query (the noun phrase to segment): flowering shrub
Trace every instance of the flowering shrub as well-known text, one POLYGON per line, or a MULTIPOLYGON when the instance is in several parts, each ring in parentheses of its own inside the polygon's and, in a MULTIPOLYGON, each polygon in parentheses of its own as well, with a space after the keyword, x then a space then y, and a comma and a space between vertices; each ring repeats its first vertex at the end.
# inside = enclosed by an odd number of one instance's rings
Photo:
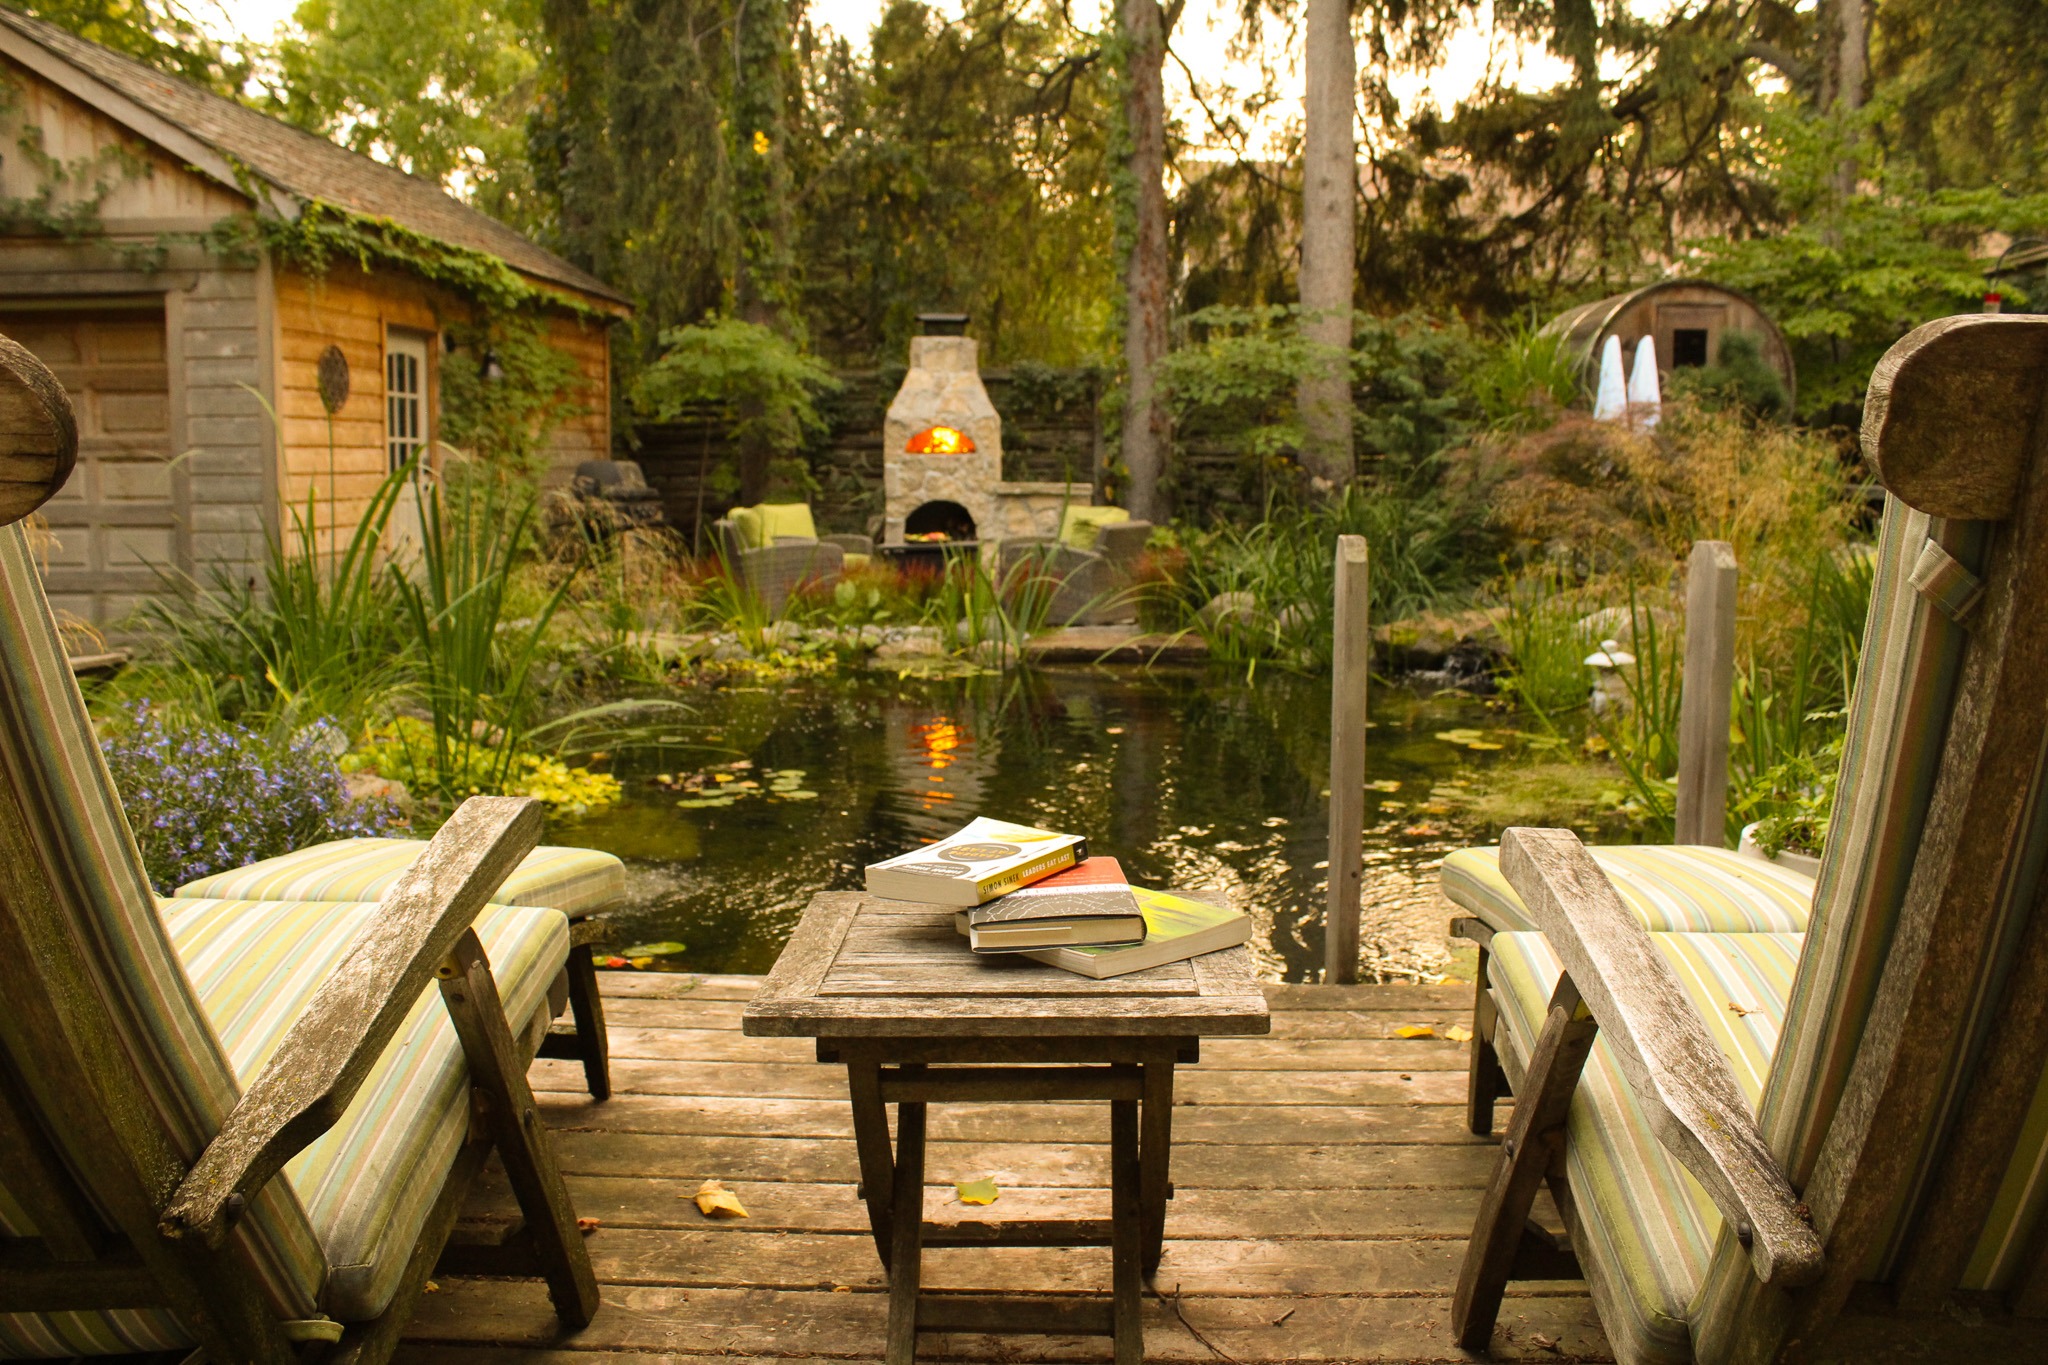
POLYGON ((150 883, 162 895, 183 883, 324 840, 386 833, 403 819, 389 803, 348 800, 335 756, 337 732, 325 722, 305 728, 281 743, 244 728, 212 723, 172 725, 145 700, 123 709, 107 726, 102 748, 140 848, 150 883))
POLYGON ((501 784, 497 779, 498 754, 493 733, 455 750, 458 772, 438 774, 434 771, 438 751, 432 722, 416 717, 401 716, 369 730, 361 746, 340 760, 344 772, 371 772, 403 783, 418 793, 450 788, 457 793, 527 796, 544 802, 558 815, 581 815, 617 802, 623 792, 618 780, 610 775, 567 765, 560 759, 524 752, 512 754, 507 777, 501 784))

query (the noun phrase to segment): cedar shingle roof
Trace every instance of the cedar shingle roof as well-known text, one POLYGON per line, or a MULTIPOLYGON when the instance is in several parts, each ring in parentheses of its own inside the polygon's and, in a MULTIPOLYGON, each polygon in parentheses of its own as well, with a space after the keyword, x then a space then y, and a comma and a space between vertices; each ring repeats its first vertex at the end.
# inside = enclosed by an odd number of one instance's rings
POLYGON ((320 200, 368 217, 385 218, 443 243, 494 255, 524 275, 611 302, 626 303, 624 297, 594 276, 537 245, 513 229, 453 198, 439 187, 69 33, 0 5, 0 24, 253 173, 270 186, 301 201, 320 200))

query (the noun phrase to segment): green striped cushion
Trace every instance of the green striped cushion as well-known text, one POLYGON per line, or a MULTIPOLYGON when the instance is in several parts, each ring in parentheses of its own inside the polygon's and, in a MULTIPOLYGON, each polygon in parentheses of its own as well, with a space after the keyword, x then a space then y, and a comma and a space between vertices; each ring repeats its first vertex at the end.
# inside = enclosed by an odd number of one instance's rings
POLYGON ((2048 1068, 2035 1088, 2021 1132, 1984 1228, 1960 1283, 1962 1289, 2004 1292, 2013 1288, 2027 1271, 2037 1248, 2044 1220, 2048 1220, 2048 1068))
POLYGON ((1785 1044, 1759 1110, 1760 1124, 1796 1189, 1809 1179, 1871 1004, 1903 900, 1947 728, 1965 632, 1909 585, 1921 549, 1930 538, 1966 562, 1975 563, 1983 528, 1976 524, 1942 522, 1888 497, 1862 657, 1852 701, 1834 811, 1817 881, 1807 960, 1794 990, 1785 1044))
MULTIPOLYGON (((1706 1271, 1723 1220, 1702 1189, 1654 1135, 1604 1039, 1595 1043, 1570 1113, 1567 1170, 1587 1238, 1577 1253, 1617 1359, 1668 1362, 1693 1360, 1689 1313, 1706 1271)), ((1761 1093, 1778 1038, 1803 936, 1795 933, 1653 933, 1652 939, 1730 1062, 1746 1097, 1754 1104, 1761 1093)), ((1541 934, 1515 932, 1494 937, 1493 989, 1503 1015, 1502 1040, 1524 1067, 1562 967, 1541 934)))
MULTIPOLYGON (((188 883, 175 891, 175 897, 280 900, 379 901, 427 845, 419 839, 358 838, 322 843, 188 883)), ((493 897, 495 903, 550 907, 576 918, 611 907, 624 897, 624 864, 612 854, 577 848, 542 846, 531 852, 493 897)))
MULTIPOLYGON (((155 1088, 151 1098, 156 1118, 187 1160, 195 1159, 239 1097, 235 1079, 170 945, 45 599, 21 524, 0 528, 0 781, 13 783, 34 824, 35 857, 50 893, 96 948, 86 963, 98 985, 99 1001, 155 1088)), ((234 1233, 252 1271, 283 1318, 311 1316, 323 1272, 320 1248, 288 1185, 276 1181, 253 1201, 234 1233)), ((160 1315, 0 1315, 0 1355, 61 1355, 166 1349, 188 1344, 181 1332, 167 1340, 160 1315)), ((16 1200, 0 1197, 0 1235, 35 1235, 16 1200)), ((37 1059, 35 1065, 63 1065, 65 1059, 37 1059)), ((0 1188, 10 1175, 0 1162, 0 1188)))
MULTIPOLYGON (((307 1212, 330 1268, 320 1308, 342 1322, 373 1319, 386 1307, 468 1129, 467 1066, 438 988, 425 990, 340 1122, 285 1166, 285 1175, 307 1212)), ((262 1068, 304 1006, 380 908, 376 904, 171 899, 163 902, 165 922, 240 1079, 245 1084, 262 1068)), ((509 1017, 517 1028, 545 1006, 546 990, 567 960, 569 930, 563 914, 546 908, 490 906, 475 921, 509 1017)))
MULTIPOLYGON (((1806 929, 1815 882, 1804 874, 1756 858, 1709 846, 1602 846, 1588 850, 1646 929, 1665 932, 1802 932, 1806 929)), ((1460 849, 1444 859, 1439 879, 1445 896, 1501 933, 1535 929, 1521 900, 1500 872, 1496 846, 1460 849)))

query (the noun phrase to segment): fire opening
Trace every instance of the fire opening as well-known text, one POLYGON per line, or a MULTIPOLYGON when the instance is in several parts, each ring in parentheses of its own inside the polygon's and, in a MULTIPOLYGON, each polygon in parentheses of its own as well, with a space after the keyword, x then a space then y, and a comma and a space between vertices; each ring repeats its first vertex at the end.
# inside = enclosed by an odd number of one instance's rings
POLYGON ((923 504, 910 513, 904 524, 904 540, 909 543, 973 543, 976 539, 976 525, 971 514, 960 503, 938 500, 923 504))
POLYGON ((912 436, 906 446, 906 453, 924 455, 942 455, 975 453, 976 445, 972 438, 959 429, 948 426, 939 425, 923 429, 912 436))

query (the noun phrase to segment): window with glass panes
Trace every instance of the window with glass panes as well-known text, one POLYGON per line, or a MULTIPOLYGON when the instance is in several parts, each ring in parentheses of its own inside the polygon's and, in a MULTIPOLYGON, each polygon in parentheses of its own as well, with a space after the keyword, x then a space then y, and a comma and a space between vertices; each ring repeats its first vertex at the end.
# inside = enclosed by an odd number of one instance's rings
POLYGON ((388 467, 395 471, 420 452, 425 443, 427 348, 425 339, 393 334, 387 337, 385 389, 386 393, 388 467))

